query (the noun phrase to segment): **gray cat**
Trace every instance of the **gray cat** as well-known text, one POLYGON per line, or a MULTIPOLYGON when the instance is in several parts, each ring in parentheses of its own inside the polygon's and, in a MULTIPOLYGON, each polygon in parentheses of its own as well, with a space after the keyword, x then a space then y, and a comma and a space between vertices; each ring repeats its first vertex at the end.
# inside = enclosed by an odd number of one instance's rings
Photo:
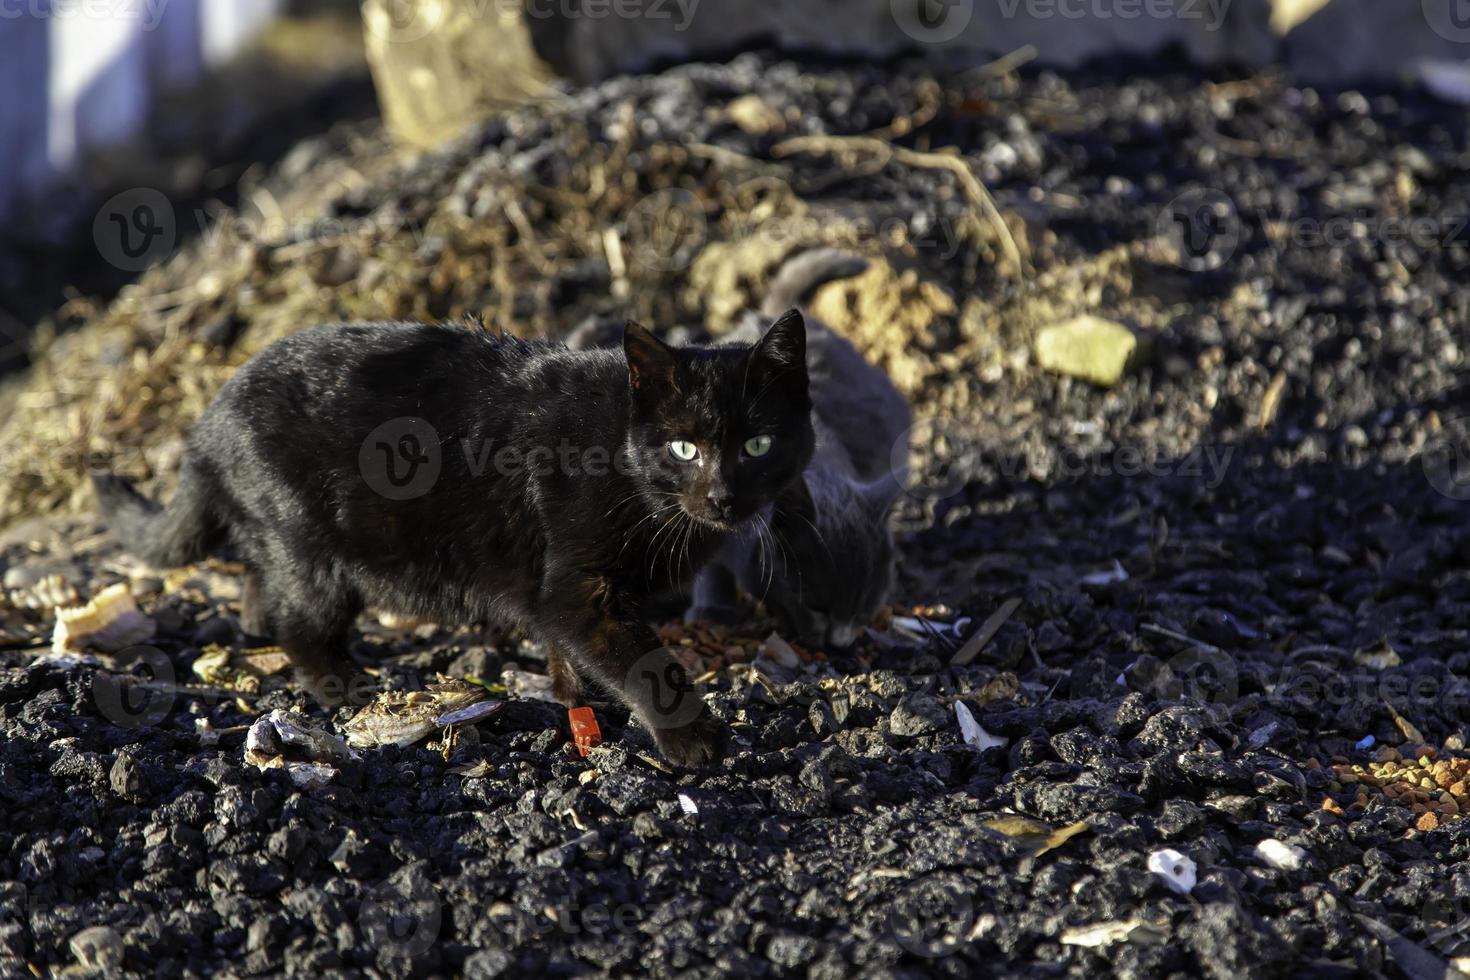
MULTIPOLYGON (((912 423, 910 406, 883 371, 870 364, 846 339, 808 315, 806 356, 816 439, 815 455, 800 479, 766 511, 754 530, 731 539, 697 577, 687 618, 736 623, 743 617, 737 598, 739 589, 765 601, 806 643, 841 648, 849 646, 886 603, 893 584, 895 549, 886 519, 907 478, 907 435, 912 423)), ((746 344, 759 340, 777 315, 803 302, 822 284, 860 274, 867 266, 865 259, 824 247, 805 252, 786 262, 773 280, 760 312, 749 314, 722 342, 746 344)), ((622 324, 610 318, 592 317, 573 331, 566 343, 575 350, 618 344, 622 324)), ((668 338, 677 345, 700 340, 699 332, 676 328, 668 338)))
MULTIPOLYGON (((807 358, 816 442, 814 457, 793 490, 779 498, 763 526, 729 542, 697 578, 689 617, 724 622, 738 618, 736 587, 760 598, 789 623, 803 642, 842 648, 850 645, 887 602, 894 579, 895 548, 886 518, 906 479, 907 434, 912 422, 909 404, 882 370, 870 364, 845 338, 807 316, 807 358)), ((758 340, 777 314, 804 301, 821 284, 861 273, 867 262, 833 249, 817 249, 787 262, 776 276, 759 314, 751 314, 724 340, 743 344, 758 340)))

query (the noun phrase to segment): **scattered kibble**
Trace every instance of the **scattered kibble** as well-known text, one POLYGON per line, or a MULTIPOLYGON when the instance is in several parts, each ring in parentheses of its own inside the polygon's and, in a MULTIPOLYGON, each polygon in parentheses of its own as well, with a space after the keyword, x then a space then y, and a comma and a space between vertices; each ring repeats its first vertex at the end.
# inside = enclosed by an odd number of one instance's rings
POLYGON ((1324 799, 1321 809, 1339 815, 1366 810, 1371 791, 1408 809, 1417 816, 1414 828, 1419 831, 1433 830, 1462 818, 1470 803, 1466 798, 1470 788, 1470 758, 1442 756, 1436 747, 1427 745, 1408 745, 1400 748, 1380 747, 1374 754, 1374 761, 1364 764, 1350 762, 1341 756, 1332 758, 1331 766, 1335 779, 1334 789, 1342 792, 1352 788, 1355 800, 1346 806, 1330 795, 1324 799))

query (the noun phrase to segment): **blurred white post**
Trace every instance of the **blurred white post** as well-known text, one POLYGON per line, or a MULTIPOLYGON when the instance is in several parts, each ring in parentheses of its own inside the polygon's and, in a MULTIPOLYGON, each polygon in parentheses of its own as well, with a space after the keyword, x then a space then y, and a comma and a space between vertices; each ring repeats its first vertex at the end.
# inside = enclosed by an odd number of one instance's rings
POLYGON ((149 92, 142 20, 134 10, 124 11, 122 3, 85 7, 53 2, 48 18, 49 64, 47 146, 49 164, 58 174, 74 173, 83 152, 90 147, 120 142, 136 132, 146 120, 149 92))
POLYGON ((0 221, 19 213, 25 199, 79 174, 87 155, 127 141, 141 130, 160 91, 189 85, 210 67, 230 58, 278 13, 282 0, 0 0, 0 221))
POLYGON ((202 48, 205 64, 212 66, 230 57, 245 42, 274 18, 280 6, 280 0, 194 0, 200 7, 203 27, 202 48))

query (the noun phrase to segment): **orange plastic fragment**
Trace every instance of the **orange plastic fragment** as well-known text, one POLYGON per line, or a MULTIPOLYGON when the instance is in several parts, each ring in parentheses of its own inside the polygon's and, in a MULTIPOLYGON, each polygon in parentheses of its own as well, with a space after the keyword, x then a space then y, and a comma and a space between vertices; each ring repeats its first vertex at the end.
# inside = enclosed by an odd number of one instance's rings
POLYGON ((568 710, 569 720, 574 743, 580 755, 586 757, 591 749, 601 744, 601 733, 592 708, 586 707, 579 707, 568 710))

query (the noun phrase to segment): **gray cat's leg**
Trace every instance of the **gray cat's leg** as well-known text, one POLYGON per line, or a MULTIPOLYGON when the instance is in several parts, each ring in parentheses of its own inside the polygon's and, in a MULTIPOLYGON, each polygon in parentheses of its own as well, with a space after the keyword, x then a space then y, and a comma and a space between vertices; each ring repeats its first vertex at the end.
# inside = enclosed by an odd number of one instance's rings
POLYGON ((686 622, 701 621, 724 624, 735 624, 745 619, 738 602, 738 589, 735 574, 722 563, 710 563, 700 573, 694 583, 692 604, 685 615, 686 622))

